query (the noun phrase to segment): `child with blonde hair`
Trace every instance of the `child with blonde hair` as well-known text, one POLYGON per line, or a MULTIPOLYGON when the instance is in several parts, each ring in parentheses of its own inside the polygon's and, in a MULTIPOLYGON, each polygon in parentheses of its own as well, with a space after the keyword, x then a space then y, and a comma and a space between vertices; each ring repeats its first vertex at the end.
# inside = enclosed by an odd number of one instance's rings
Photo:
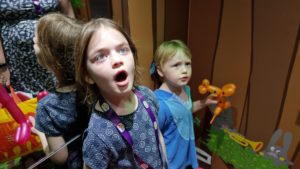
POLYGON ((192 112, 195 112, 208 105, 216 102, 210 99, 202 100, 192 101, 189 86, 187 85, 191 77, 192 73, 191 59, 192 57, 191 53, 187 46, 181 40, 171 40, 162 43, 156 51, 150 71, 153 81, 158 89, 154 92, 159 101, 159 105, 158 122, 164 138, 169 165, 169 168, 174 169, 198 168, 195 146, 195 138, 194 133, 192 112))

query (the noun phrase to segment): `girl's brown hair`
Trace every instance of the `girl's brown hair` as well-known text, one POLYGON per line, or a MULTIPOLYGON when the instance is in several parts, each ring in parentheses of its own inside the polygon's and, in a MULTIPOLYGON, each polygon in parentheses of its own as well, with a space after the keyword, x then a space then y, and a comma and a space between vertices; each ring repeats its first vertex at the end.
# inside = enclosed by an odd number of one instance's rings
POLYGON ((109 19, 101 18, 99 18, 91 21, 84 26, 76 43, 74 52, 75 60, 75 68, 76 80, 81 87, 84 93, 85 91, 86 95, 86 100, 88 104, 91 104, 95 102, 98 98, 101 93, 96 85, 97 84, 90 84, 85 80, 88 76, 87 65, 87 49, 89 45, 90 41, 92 37, 97 31, 103 27, 106 27, 114 29, 120 32, 126 39, 127 40, 134 58, 135 64, 135 72, 134 85, 138 85, 137 84, 139 77, 139 70, 138 63, 137 50, 135 45, 129 36, 123 29, 122 27, 115 22, 109 19))
POLYGON ((40 52, 37 56, 39 64, 44 67, 53 71, 58 81, 58 86, 61 87, 73 84, 75 83, 75 72, 73 52, 76 39, 78 36, 82 28, 82 23, 77 20, 68 17, 62 14, 56 13, 52 13, 44 16, 39 19, 36 29, 36 33, 38 44, 37 44, 40 49, 40 52))

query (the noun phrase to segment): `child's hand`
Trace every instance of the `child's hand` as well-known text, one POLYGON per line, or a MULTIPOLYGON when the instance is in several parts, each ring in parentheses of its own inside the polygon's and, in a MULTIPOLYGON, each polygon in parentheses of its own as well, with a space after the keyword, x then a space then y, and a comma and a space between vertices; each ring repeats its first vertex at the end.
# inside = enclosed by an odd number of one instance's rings
POLYGON ((208 97, 208 98, 201 100, 194 101, 193 104, 192 112, 194 113, 205 107, 213 104, 217 104, 219 102, 216 100, 212 99, 208 97))
POLYGON ((29 116, 29 121, 30 121, 32 125, 31 130, 32 133, 38 136, 39 136, 43 149, 45 153, 46 154, 50 153, 49 150, 48 143, 46 137, 44 133, 40 131, 35 128, 35 118, 33 116, 29 116))
POLYGON ((29 116, 29 121, 30 121, 32 125, 31 130, 32 133, 39 136, 42 134, 43 134, 43 133, 36 129, 35 126, 35 118, 33 116, 29 116))
POLYGON ((213 104, 217 104, 219 102, 215 99, 217 99, 215 95, 212 94, 208 96, 205 100, 205 105, 208 106, 213 104))

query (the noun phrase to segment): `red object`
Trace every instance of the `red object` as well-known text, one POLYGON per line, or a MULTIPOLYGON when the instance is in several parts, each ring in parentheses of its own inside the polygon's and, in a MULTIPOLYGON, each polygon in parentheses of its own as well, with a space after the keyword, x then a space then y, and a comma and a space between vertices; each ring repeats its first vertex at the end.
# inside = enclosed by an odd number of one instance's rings
POLYGON ((15 120, 20 124, 24 122, 26 122, 25 116, 24 115, 12 98, 11 98, 6 90, 3 86, 4 85, 0 84, 0 101, 2 104, 2 106, 6 108, 10 113, 15 120))
MULTIPOLYGON (((36 151, 42 150, 42 145, 38 136, 34 135, 30 135, 29 139, 25 142, 27 143, 21 145, 15 142, 14 138, 17 126, 20 126, 17 122, 12 119, 6 122, 1 122, 0 125, 0 163, 11 160, 15 159, 17 157, 24 156, 33 152, 36 151)), ((34 116, 35 114, 33 113, 29 113, 25 116, 34 116)))
MULTIPOLYGON (((26 119, 24 114, 23 113, 17 105, 13 98, 11 98, 6 90, 2 84, 0 84, 0 102, 1 102, 3 107, 5 107, 16 122, 20 124, 17 128, 16 131, 14 139, 18 144, 25 144, 28 139, 29 139, 30 135, 30 126, 31 128, 30 122, 26 119)), ((16 101, 20 101, 20 99, 19 98, 15 98, 16 101)), ((16 97, 16 95, 12 95, 15 97, 16 97)))
POLYGON ((30 99, 30 97, 29 97, 24 94, 20 92, 19 92, 17 93, 16 93, 18 97, 19 97, 21 101, 25 101, 30 99))
POLYGON ((34 116, 35 114, 37 102, 37 98, 28 99, 27 96, 22 98, 11 89, 11 97, 8 93, 4 86, 0 85, 0 101, 3 106, 2 109, 0 106, 0 163, 14 159, 18 157, 23 156, 38 150, 42 150, 42 146, 39 137, 35 135, 31 135, 30 129, 32 126, 28 119, 28 116, 34 116), (17 104, 12 97, 20 103, 17 104), (23 101, 24 98, 27 101, 23 101))
POLYGON ((37 98, 39 100, 40 100, 47 95, 48 95, 48 91, 44 90, 44 91, 38 93, 37 98))

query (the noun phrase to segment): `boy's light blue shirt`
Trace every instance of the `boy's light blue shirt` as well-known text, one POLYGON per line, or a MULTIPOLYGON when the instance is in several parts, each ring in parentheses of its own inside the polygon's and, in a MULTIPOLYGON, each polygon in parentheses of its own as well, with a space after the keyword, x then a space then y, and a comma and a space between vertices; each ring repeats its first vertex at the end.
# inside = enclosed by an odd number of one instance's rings
POLYGON ((168 159, 170 169, 184 169, 185 167, 190 165, 194 168, 198 168, 198 164, 196 155, 195 142, 194 131, 193 127, 192 106, 192 102, 190 94, 190 90, 189 86, 185 86, 184 89, 188 96, 188 100, 184 101, 179 97, 175 94, 159 89, 154 92, 159 101, 159 111, 158 116, 159 126, 161 130, 164 137, 168 159))

